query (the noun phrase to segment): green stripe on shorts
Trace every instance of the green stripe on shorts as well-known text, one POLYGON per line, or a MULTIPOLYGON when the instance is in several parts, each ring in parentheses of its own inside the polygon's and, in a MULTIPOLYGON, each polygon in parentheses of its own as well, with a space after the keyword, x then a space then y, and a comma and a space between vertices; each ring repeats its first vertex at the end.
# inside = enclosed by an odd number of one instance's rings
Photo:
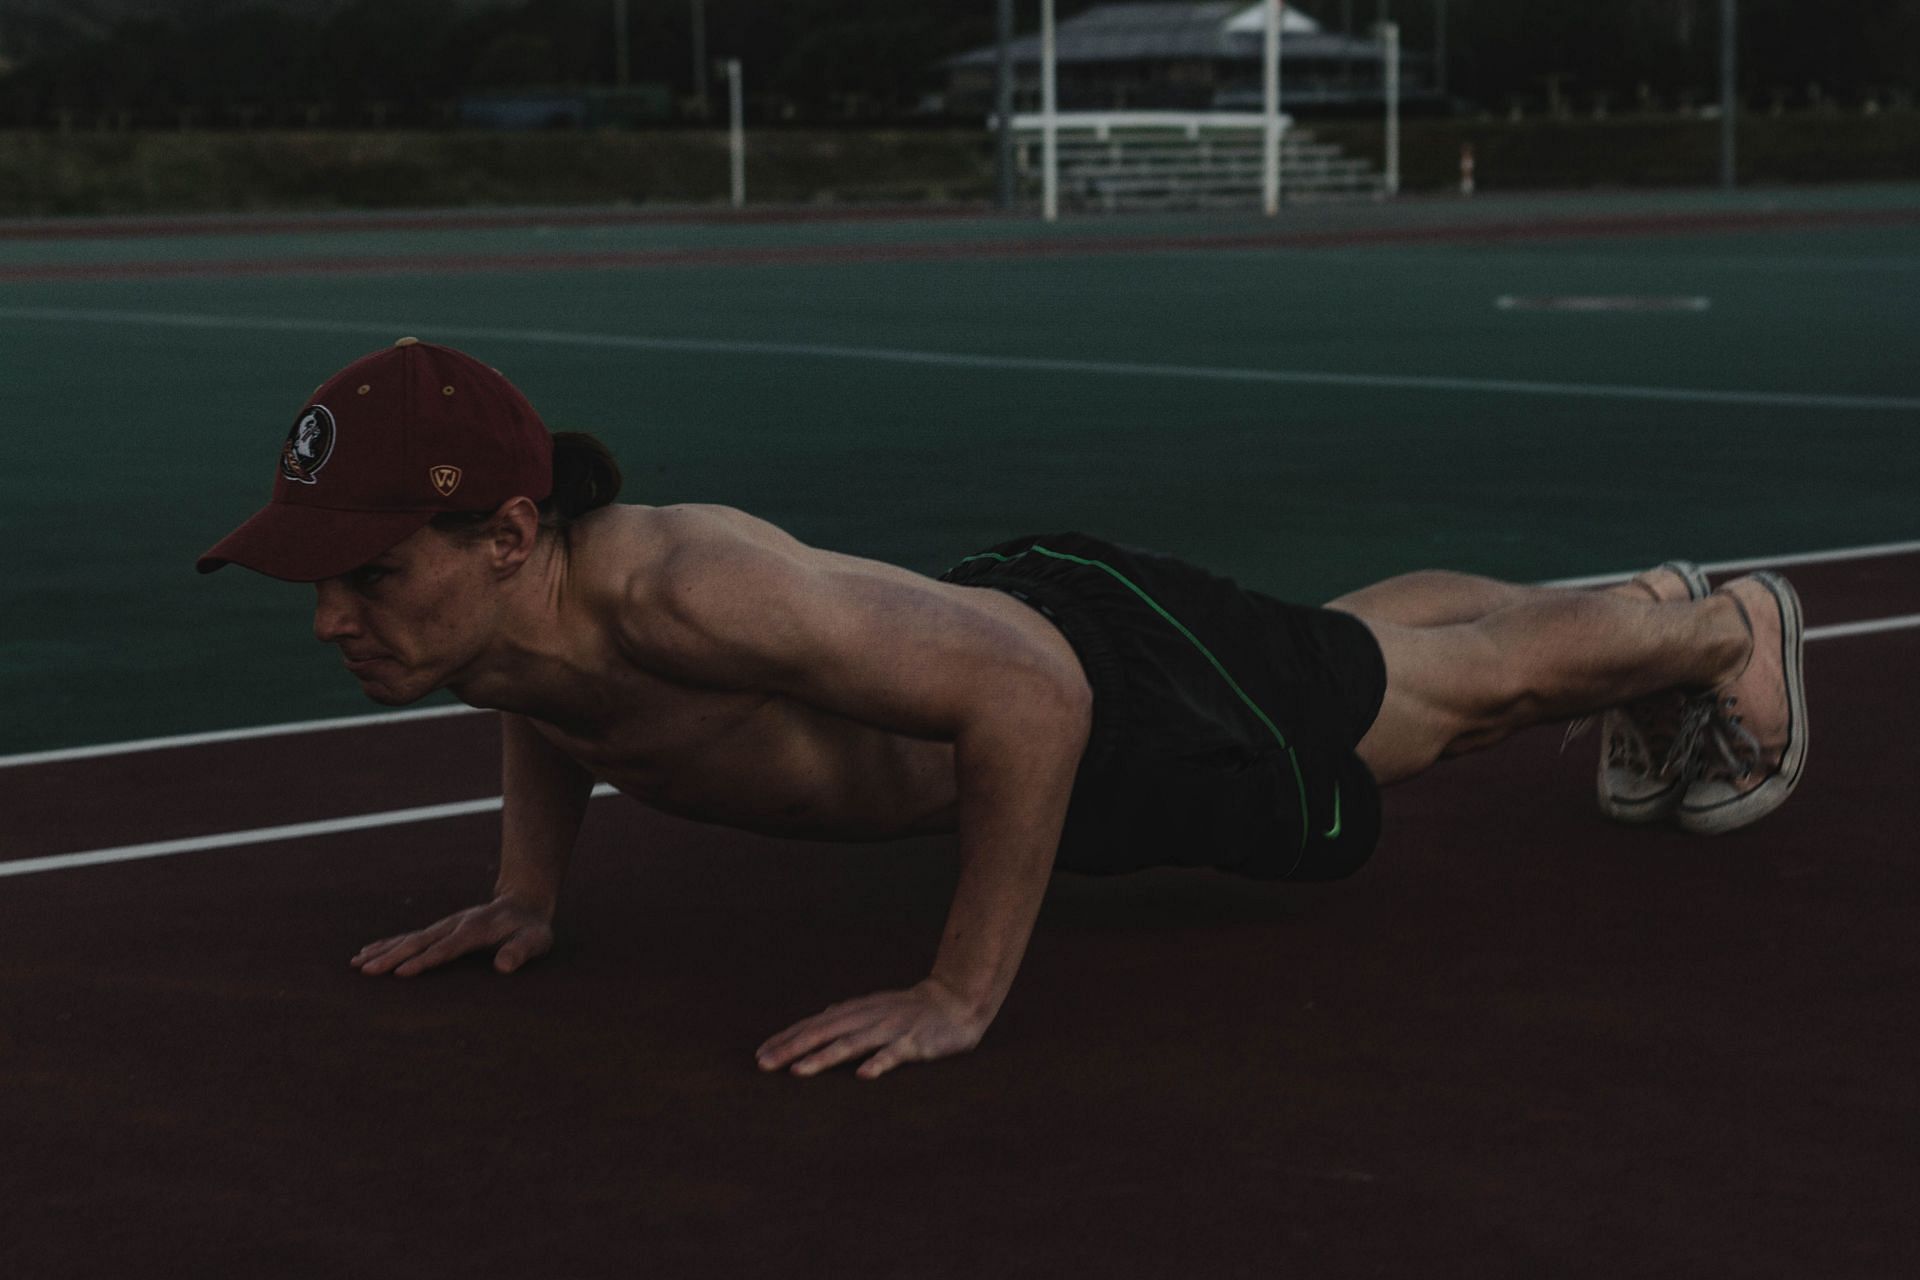
MULTIPOLYGON (((1251 698, 1206 645, 1135 582, 1107 563, 1060 552, 1035 544, 1021 555, 1031 553, 1105 572, 1133 593, 1195 647, 1241 701, 1271 733, 1280 747, 1286 751, 1298 787, 1302 825, 1301 850, 1305 850, 1310 834, 1307 795, 1303 775, 1295 752, 1277 725, 1251 698)), ((1019 557, 986 552, 964 558, 960 563, 964 565, 984 558, 1005 564, 1019 557)), ((1335 838, 1339 835, 1338 798, 1336 790, 1336 818, 1327 838, 1335 838)))

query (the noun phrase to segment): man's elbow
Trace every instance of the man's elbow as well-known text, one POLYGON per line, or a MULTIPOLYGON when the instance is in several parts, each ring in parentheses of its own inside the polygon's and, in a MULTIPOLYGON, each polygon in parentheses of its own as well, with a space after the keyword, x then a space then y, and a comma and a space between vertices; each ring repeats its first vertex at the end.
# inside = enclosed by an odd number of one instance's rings
POLYGON ((1084 676, 1075 670, 1071 678, 1051 675, 1037 676, 1016 697, 1016 709, 1023 733, 1045 741, 1050 747, 1071 748, 1076 758, 1089 740, 1093 717, 1093 694, 1084 676))

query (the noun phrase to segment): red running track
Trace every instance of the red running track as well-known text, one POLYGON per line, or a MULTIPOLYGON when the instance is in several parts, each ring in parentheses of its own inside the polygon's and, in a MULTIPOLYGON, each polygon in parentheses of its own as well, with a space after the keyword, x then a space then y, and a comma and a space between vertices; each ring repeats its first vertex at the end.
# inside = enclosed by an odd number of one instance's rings
MULTIPOLYGON (((475 961, 414 981, 361 979, 345 963, 361 944, 471 902, 490 883, 492 816, 0 879, 0 1104, 8 1274, 536 1275, 1261 1276, 1681 1274, 1880 1277, 1920 1273, 1910 1194, 1920 1126, 1917 791, 1908 785, 1915 631, 1817 641, 1807 659, 1815 742, 1805 783, 1787 808, 1751 830, 1715 840, 1611 826, 1592 807, 1592 739, 1561 756, 1557 729, 1454 763, 1389 794, 1387 838, 1365 872, 1337 886, 1258 885, 1199 872, 1056 881, 1015 993, 979 1052, 873 1081, 761 1077, 750 1054, 763 1037, 829 1002, 919 977, 936 940, 955 868, 950 841, 847 847, 755 839, 598 801, 584 833, 554 955, 510 979, 475 961)), ((8 859, 494 793, 489 717, 458 718, 0 770, 8 859)), ((1814 626, 1920 612, 1920 556, 1792 568, 1814 626)))

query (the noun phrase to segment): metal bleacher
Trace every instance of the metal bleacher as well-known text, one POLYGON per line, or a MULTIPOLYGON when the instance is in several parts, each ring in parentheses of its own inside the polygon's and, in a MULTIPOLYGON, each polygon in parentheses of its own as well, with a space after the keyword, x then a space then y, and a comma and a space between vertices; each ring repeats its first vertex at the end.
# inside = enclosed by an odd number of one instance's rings
MULTIPOLYGON (((1261 199, 1265 120, 1257 113, 1116 112, 1062 114, 1056 118, 1060 195, 1063 204, 1100 210, 1257 206, 1261 199)), ((1282 118, 1281 175, 1283 197, 1290 202, 1384 199, 1386 180, 1369 161, 1345 156, 1337 145, 1320 142, 1282 118)), ((1024 182, 1037 187, 1042 173, 1042 116, 1022 113, 1013 120, 1019 171, 1024 182)))

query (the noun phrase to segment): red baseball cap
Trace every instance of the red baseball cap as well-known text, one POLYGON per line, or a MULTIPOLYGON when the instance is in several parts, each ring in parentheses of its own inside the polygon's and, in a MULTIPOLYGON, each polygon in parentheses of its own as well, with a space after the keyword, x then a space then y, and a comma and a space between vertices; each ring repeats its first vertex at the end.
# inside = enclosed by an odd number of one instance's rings
POLYGON ((528 400, 501 373, 457 350, 408 337, 349 365, 320 386, 295 420, 281 450, 271 502, 197 560, 203 574, 232 562, 282 580, 308 582, 346 574, 402 541, 444 512, 491 510, 517 495, 543 502, 552 490, 552 439, 528 400))

